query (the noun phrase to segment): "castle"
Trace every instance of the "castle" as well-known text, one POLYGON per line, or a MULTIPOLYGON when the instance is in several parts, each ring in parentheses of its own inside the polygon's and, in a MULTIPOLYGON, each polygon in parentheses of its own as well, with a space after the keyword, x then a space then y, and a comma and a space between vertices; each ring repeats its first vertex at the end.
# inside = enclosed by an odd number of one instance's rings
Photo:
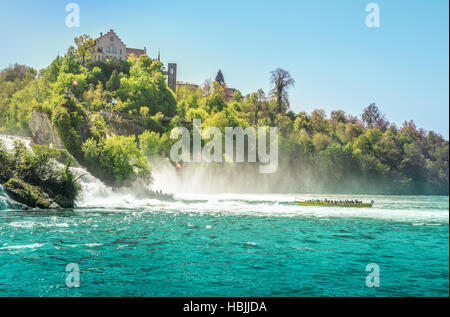
MULTIPOLYGON (((108 58, 114 58, 125 61, 132 53, 136 59, 137 58, 142 55, 147 54, 146 46, 144 49, 128 48, 118 35, 111 29, 106 34, 100 33, 100 37, 95 39, 95 46, 94 51, 92 55, 92 60, 96 61, 100 61, 104 62, 108 58)), ((164 73, 167 77, 168 85, 171 90, 176 94, 177 72, 177 63, 168 63, 168 70, 164 73)), ((158 61, 160 60, 160 56, 158 56, 158 61)))

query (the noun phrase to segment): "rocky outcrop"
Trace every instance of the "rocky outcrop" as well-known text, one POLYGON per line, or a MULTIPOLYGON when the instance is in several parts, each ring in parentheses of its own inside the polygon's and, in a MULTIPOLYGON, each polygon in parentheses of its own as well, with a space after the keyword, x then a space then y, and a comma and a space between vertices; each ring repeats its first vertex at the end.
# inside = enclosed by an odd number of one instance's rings
POLYGON ((9 209, 22 210, 26 210, 30 208, 25 205, 19 203, 10 198, 6 193, 2 185, 0 185, 0 211, 3 210, 9 209))
POLYGON ((5 191, 11 198, 20 203, 32 208, 49 209, 57 209, 61 207, 45 193, 42 190, 23 181, 15 178, 12 178, 3 186, 5 191))
POLYGON ((63 149, 65 148, 59 136, 57 131, 53 125, 47 114, 40 112, 35 109, 33 109, 29 124, 32 135, 32 141, 36 144, 43 145, 52 144, 58 148, 63 149))

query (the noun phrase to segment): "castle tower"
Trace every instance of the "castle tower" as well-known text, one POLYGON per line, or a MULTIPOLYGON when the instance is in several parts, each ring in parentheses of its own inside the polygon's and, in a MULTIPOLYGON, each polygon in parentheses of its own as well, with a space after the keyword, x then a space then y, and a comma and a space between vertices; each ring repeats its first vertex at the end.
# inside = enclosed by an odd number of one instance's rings
POLYGON ((168 85, 171 90, 175 93, 176 93, 177 72, 177 64, 175 63, 168 63, 168 69, 167 73, 168 79, 168 85))

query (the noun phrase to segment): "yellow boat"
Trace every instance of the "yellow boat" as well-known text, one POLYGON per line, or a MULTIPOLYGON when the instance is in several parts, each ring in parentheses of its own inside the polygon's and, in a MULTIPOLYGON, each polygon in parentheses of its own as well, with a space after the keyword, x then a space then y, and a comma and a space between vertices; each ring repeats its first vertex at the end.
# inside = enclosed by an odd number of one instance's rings
POLYGON ((366 203, 360 202, 362 203, 352 202, 340 202, 334 201, 336 202, 326 201, 317 201, 319 202, 311 201, 296 201, 294 202, 302 206, 312 206, 333 207, 358 207, 362 208, 367 207, 369 208, 373 206, 374 202, 372 200, 371 203, 366 203))

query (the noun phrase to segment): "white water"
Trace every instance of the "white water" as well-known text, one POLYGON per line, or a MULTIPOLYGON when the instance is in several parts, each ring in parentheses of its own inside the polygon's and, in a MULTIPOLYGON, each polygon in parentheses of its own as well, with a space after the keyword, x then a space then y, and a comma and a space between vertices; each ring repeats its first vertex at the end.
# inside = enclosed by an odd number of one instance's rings
POLYGON ((324 219, 333 218, 363 218, 411 222, 418 225, 429 225, 449 223, 448 202, 448 197, 442 197, 438 202, 434 196, 399 196, 329 195, 304 195, 282 194, 239 194, 231 193, 213 194, 209 193, 197 194, 186 191, 176 185, 178 175, 173 167, 174 171, 154 171, 154 183, 157 188, 161 188, 165 191, 174 193, 175 201, 161 201, 154 199, 148 199, 136 198, 131 191, 116 192, 91 175, 84 177, 82 183, 85 189, 81 198, 78 203, 78 207, 102 208, 125 209, 141 213, 154 212, 223 215, 239 215, 263 217, 311 217, 324 219), (336 199, 355 199, 367 201, 374 200, 376 205, 372 208, 306 207, 295 204, 294 200, 319 199, 323 198, 336 199), (442 205, 447 206, 447 210, 442 209, 442 205), (166 175, 171 175, 170 179, 166 175))
MULTIPOLYGON (((153 169, 154 184, 153 188, 163 190, 163 192, 175 194, 175 201, 161 201, 154 199, 137 198, 133 191, 125 189, 116 192, 82 168, 71 168, 75 175, 84 175, 79 179, 82 186, 82 193, 77 201, 77 207, 91 209, 96 208, 116 210, 127 210, 143 212, 156 212, 225 215, 240 215, 270 217, 313 217, 325 220, 329 218, 367 218, 384 220, 405 221, 418 225, 448 224, 449 220, 448 206, 449 202, 448 197, 422 196, 408 196, 320 195, 263 194, 192 193, 199 190, 195 186, 203 181, 201 173, 194 177, 184 178, 170 163, 159 161, 153 169), (317 198, 375 200, 374 208, 342 208, 306 207, 295 205, 294 200, 315 199, 317 198)), ((12 149, 14 140, 22 140, 28 147, 31 141, 27 138, 6 136, 0 136, 7 149, 12 149)), ((0 197, 4 205, 12 206, 12 202, 0 192, 0 197)))
POLYGON ((7 150, 10 151, 14 148, 14 142, 16 141, 20 141, 24 143, 27 148, 31 148, 31 138, 25 137, 13 136, 0 134, 0 139, 7 150))
POLYGON ((83 168, 72 168, 74 175, 85 175, 79 178, 79 182, 82 187, 82 192, 76 203, 77 207, 118 208, 127 208, 134 206, 152 202, 154 199, 138 199, 132 190, 124 189, 114 190, 95 177, 83 168))

